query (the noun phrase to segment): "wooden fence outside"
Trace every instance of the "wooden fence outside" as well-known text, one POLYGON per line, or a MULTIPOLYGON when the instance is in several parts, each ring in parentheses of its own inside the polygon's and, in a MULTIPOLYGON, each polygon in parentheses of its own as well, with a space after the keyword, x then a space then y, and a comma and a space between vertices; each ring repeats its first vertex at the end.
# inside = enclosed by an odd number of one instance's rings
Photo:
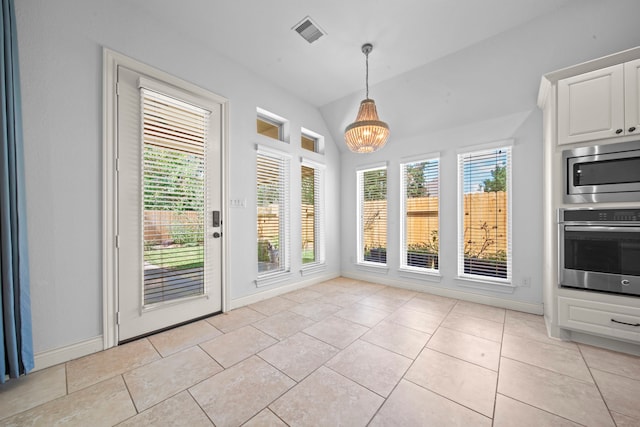
MULTIPOLYGON (((494 254, 507 249, 507 211, 506 206, 507 200, 505 192, 484 192, 464 195, 464 206, 465 250, 471 257, 489 253, 494 254)), ((407 245, 414 245, 429 242, 433 232, 438 230, 439 197, 408 198, 407 205, 407 245)), ((386 247, 387 222, 386 217, 386 200, 365 202, 364 213, 364 244, 366 248, 386 247)))

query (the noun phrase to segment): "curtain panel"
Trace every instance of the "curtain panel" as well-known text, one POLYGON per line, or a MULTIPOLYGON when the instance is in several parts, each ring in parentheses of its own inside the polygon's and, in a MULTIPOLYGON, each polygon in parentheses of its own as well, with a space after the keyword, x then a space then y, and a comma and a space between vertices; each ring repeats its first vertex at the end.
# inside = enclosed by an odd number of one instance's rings
POLYGON ((7 378, 17 378, 33 369, 34 363, 31 324, 31 310, 29 284, 29 265, 28 260, 22 126, 20 88, 17 45, 17 36, 14 0, 2 0, 1 17, 2 27, 0 49, 0 129, 2 141, 0 143, 0 276, 1 282, 0 305, 0 349, 4 355, 0 359, 0 383, 4 383, 7 378))

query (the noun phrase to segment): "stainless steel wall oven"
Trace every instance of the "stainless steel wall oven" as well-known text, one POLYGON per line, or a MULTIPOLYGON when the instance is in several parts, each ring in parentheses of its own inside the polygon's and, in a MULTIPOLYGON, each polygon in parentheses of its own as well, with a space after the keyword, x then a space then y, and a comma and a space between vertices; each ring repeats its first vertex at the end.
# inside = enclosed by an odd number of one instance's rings
POLYGON ((640 208, 631 209, 559 209, 559 278, 560 286, 631 295, 640 295, 640 208))

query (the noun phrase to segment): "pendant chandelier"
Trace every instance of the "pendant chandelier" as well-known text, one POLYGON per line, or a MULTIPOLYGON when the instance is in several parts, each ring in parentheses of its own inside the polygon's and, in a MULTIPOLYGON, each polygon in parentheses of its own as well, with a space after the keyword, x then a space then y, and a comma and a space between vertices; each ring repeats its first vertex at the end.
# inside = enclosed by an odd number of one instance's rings
POLYGON ((355 122, 346 127, 345 132, 345 141, 348 147, 352 152, 359 153, 372 153, 383 147, 386 143, 389 133, 389 128, 387 123, 379 120, 374 100, 369 98, 368 75, 368 56, 374 47, 368 43, 363 45, 361 49, 366 58, 366 99, 362 100, 360 106, 355 122))

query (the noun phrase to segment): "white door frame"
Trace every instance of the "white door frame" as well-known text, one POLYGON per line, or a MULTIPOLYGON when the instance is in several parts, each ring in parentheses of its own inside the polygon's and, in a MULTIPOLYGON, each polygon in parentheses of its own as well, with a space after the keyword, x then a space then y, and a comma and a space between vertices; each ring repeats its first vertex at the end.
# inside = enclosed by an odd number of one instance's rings
POLYGON ((221 104, 221 164, 222 186, 221 190, 222 242, 221 278, 222 282, 222 311, 226 312, 229 306, 228 273, 228 220, 229 216, 228 205, 229 137, 229 103, 227 99, 202 88, 111 50, 103 47, 103 214, 103 269, 102 276, 103 298, 103 345, 104 349, 116 346, 119 340, 118 333, 118 295, 117 218, 117 137, 117 66, 123 66, 140 73, 194 92, 204 92, 221 104))

